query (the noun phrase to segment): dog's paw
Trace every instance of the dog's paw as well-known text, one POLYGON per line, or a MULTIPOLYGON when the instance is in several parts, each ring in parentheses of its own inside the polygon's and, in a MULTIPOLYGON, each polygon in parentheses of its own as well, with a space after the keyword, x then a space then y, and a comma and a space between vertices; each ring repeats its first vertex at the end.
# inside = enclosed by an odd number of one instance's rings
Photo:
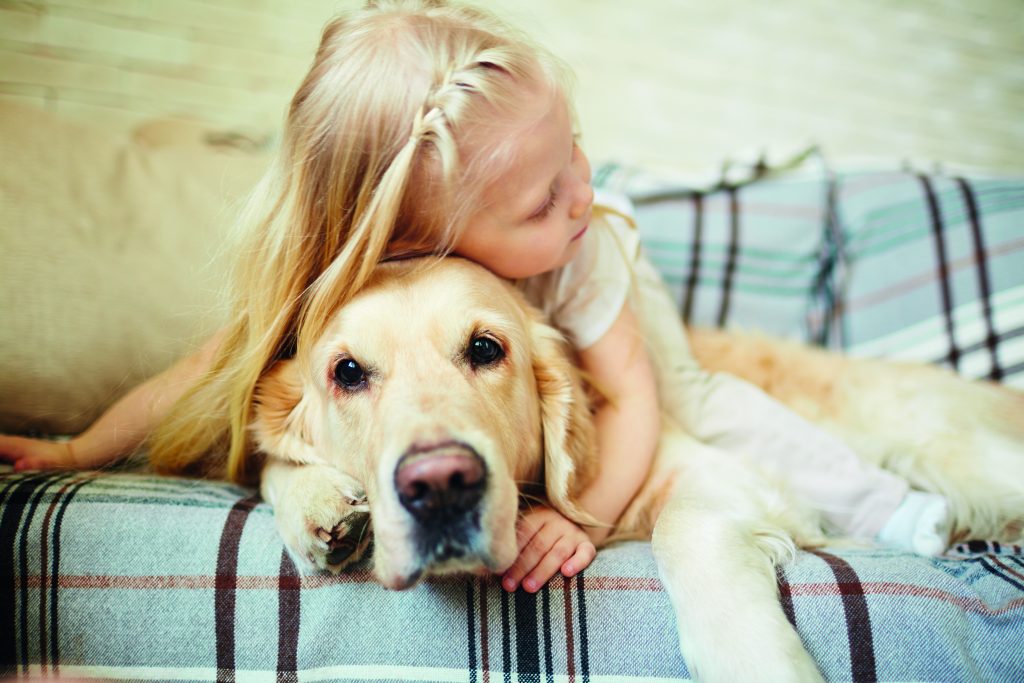
POLYGON ((292 555, 307 568, 339 572, 360 559, 366 550, 370 540, 370 518, 364 490, 358 482, 333 468, 310 466, 297 473, 277 503, 275 511, 279 532, 292 555))

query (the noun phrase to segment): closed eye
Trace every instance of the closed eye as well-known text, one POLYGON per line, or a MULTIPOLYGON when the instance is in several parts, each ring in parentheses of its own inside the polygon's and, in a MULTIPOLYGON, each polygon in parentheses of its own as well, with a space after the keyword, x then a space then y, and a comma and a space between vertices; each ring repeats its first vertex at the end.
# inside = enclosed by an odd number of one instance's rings
POLYGON ((556 206, 557 192, 557 188, 553 185, 549 191, 549 195, 544 205, 530 216, 528 220, 535 221, 542 220, 548 216, 556 206))

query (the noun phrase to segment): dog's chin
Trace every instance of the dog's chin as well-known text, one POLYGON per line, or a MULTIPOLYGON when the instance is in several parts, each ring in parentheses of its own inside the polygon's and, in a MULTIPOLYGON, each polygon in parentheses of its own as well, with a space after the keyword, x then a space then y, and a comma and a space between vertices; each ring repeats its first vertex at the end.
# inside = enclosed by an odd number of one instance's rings
POLYGON ((495 553, 467 553, 457 557, 450 557, 442 561, 422 561, 411 567, 404 570, 386 574, 378 574, 378 580, 389 590, 406 590, 415 586, 423 579, 429 576, 458 575, 486 575, 503 573, 512 565, 517 555, 513 548, 511 553, 507 552, 495 553))
POLYGON ((516 538, 516 521, 518 513, 516 498, 512 494, 500 504, 491 504, 483 509, 447 522, 439 528, 418 525, 404 516, 388 517, 380 507, 370 512, 379 521, 375 528, 376 540, 376 559, 374 571, 377 579, 388 589, 403 590, 411 588, 428 576, 461 574, 465 575, 500 574, 512 566, 519 554, 516 538))

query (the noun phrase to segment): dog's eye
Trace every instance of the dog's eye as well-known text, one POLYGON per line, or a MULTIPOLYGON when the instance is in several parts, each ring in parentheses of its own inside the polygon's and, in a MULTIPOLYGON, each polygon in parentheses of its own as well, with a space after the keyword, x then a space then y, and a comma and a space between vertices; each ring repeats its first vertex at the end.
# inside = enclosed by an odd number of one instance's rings
POLYGON ((489 365, 499 361, 505 356, 504 351, 499 343, 493 339, 483 336, 479 336, 471 340, 468 351, 469 360, 474 367, 479 367, 489 365))
POLYGON ((354 389, 359 387, 365 383, 367 378, 364 370, 356 361, 350 358, 346 358, 341 360, 336 366, 334 372, 334 377, 337 382, 344 387, 350 389, 354 389))

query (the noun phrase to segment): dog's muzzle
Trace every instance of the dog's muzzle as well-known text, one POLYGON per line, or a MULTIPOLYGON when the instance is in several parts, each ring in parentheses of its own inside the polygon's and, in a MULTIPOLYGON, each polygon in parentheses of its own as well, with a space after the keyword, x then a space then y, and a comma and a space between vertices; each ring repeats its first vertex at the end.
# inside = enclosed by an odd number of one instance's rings
POLYGON ((394 485, 401 505, 415 521, 414 536, 421 562, 427 564, 476 555, 482 507, 487 481, 487 472, 485 462, 473 448, 465 444, 453 441, 427 447, 411 447, 400 459, 395 470, 394 485))

